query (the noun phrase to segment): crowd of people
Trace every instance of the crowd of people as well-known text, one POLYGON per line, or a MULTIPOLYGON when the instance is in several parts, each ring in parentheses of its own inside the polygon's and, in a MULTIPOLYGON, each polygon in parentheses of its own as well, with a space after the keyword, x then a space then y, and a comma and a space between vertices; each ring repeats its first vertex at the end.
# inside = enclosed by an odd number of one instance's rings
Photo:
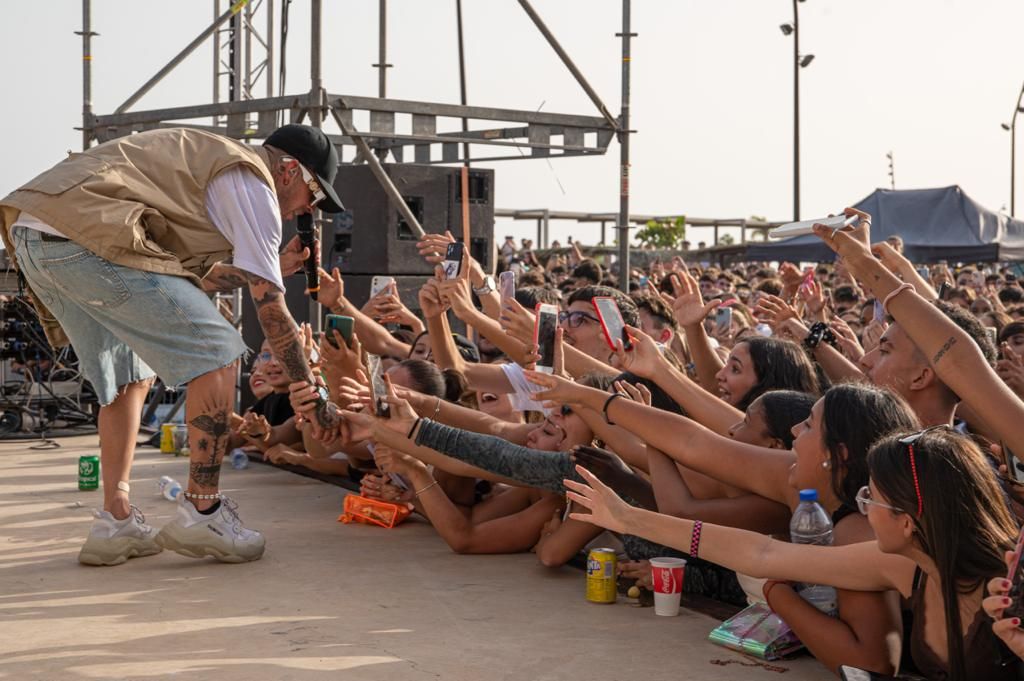
MULTIPOLYGON (((252 364, 251 387, 262 398, 235 431, 236 443, 263 452, 267 459, 351 477, 366 497, 408 505, 427 519, 457 553, 535 552, 544 566, 562 566, 610 530, 625 556, 619 570, 641 588, 651 588, 649 558, 668 554, 688 558, 685 589, 740 606, 760 599, 782 617, 813 655, 832 671, 844 664, 885 674, 916 673, 930 679, 1009 679, 1018 677, 1024 642, 1017 616, 1002 616, 1010 601, 1006 576, 1024 510, 1012 452, 1024 449, 1024 291, 1008 265, 916 265, 904 257, 900 240, 869 243, 870 215, 847 209, 860 223, 853 232, 817 228, 837 260, 808 267, 747 262, 727 267, 697 266, 678 257, 623 273, 584 256, 579 246, 541 256, 512 247, 503 250, 497 267, 518 273, 514 298, 499 295, 489 274, 467 257, 464 276, 448 280, 441 269, 419 290, 417 316, 390 286, 359 308, 346 298, 341 274, 322 272, 321 301, 335 313, 355 318, 350 343, 337 332, 319 342, 306 330, 306 348, 342 421, 334 431, 316 425, 317 383, 291 382, 266 347, 252 364), (834 523, 833 546, 789 544, 789 521, 803 489, 813 489, 834 523), (543 302, 560 308, 553 373, 538 372, 534 309, 543 302), (615 298, 631 342, 608 342, 591 301, 598 297, 615 298), (800 596, 798 582, 837 586, 837 610, 826 614, 800 596), (387 417, 374 404, 367 354, 380 356, 386 380, 387 417), (629 295, 620 292, 620 276, 629 276, 629 295), (453 334, 453 318, 468 331, 453 334)), ((438 264, 452 236, 431 233, 418 246, 427 260, 438 264)))
POLYGON ((620 547, 622 577, 650 589, 652 557, 686 556, 685 589, 740 606, 756 600, 773 610, 823 664, 957 681, 1017 679, 1024 654, 1018 573, 1007 579, 1024 510, 1024 380, 1024 291, 1011 265, 951 263, 926 266, 906 259, 899 238, 872 244, 869 214, 846 208, 851 227, 814 231, 837 254, 833 263, 700 266, 677 255, 629 270, 585 256, 579 245, 543 253, 506 239, 497 268, 515 275, 513 290, 500 293, 492 275, 465 253, 459 267, 447 259, 451 234, 428 234, 419 244, 420 254, 437 268, 411 302, 388 285, 361 307, 348 298, 340 272, 321 272, 319 299, 336 317, 322 338, 296 324, 284 300, 285 277, 300 271, 312 252, 297 237, 282 246, 282 220, 344 209, 335 187, 338 152, 322 130, 292 123, 272 132, 259 148, 196 129, 167 128, 116 138, 63 160, 0 201, 0 239, 25 281, 51 346, 73 346, 98 399, 103 502, 78 558, 87 565, 116 565, 165 550, 239 563, 261 558, 266 538, 243 525, 236 504, 219 492, 220 465, 232 447, 250 448, 266 459, 351 478, 366 497, 414 508, 458 553, 534 552, 545 566, 563 566, 595 543, 620 547), (172 519, 157 532, 129 500, 131 468, 144 400, 157 374, 168 386, 185 384, 190 474, 172 519), (266 342, 255 357, 208 296, 248 286, 266 342), (832 524, 830 545, 787 542, 802 491, 812 489, 832 524), (232 413, 237 363, 245 359, 256 404, 244 414, 232 413), (820 611, 798 586, 810 584, 836 587, 835 607, 820 611), (599 305, 613 300, 625 329, 607 333, 599 305), (559 322, 537 347, 538 317, 559 322))

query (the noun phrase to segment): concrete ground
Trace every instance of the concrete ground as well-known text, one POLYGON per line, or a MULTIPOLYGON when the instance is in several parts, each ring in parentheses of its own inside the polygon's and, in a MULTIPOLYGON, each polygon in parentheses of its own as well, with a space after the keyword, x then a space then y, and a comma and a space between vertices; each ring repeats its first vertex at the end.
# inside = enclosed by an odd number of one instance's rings
MULTIPOLYGON (((223 490, 238 502, 244 523, 267 534, 268 550, 262 561, 238 566, 195 560, 167 552, 110 568, 86 568, 75 560, 92 518, 88 508, 102 503, 100 493, 76 490, 77 456, 97 451, 95 436, 64 439, 55 451, 30 451, 26 442, 0 442, 0 679, 143 679, 181 674, 198 679, 419 681, 425 679, 480 681, 568 679, 692 680, 775 679, 779 674, 706 641, 717 621, 687 609, 678 618, 657 618, 651 608, 586 603, 583 573, 570 568, 546 570, 529 554, 509 556, 457 556, 426 524, 409 522, 394 530, 338 523, 342 489, 263 466, 223 471, 223 490)), ((184 478, 186 462, 142 447, 134 468, 133 499, 156 527, 169 519, 173 505, 157 495, 155 481, 163 474, 184 478)), ((817 661, 807 656, 781 663, 787 681, 833 678, 817 661)))

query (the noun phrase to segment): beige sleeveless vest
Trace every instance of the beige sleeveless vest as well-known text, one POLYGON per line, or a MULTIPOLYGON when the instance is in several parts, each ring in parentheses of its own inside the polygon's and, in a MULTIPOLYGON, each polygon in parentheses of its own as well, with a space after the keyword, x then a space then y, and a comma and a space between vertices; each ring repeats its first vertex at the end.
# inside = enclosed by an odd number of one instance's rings
MULTIPOLYGON (((200 130, 180 128, 149 131, 113 140, 69 157, 0 200, 0 236, 16 266, 9 229, 22 211, 30 213, 81 245, 116 264, 151 272, 185 277, 198 286, 202 277, 217 263, 231 258, 232 246, 209 220, 205 205, 206 186, 220 171, 242 164, 273 189, 274 185, 266 150, 200 130)), ((47 335, 54 347, 68 344, 66 337, 49 312, 33 297, 47 335)))

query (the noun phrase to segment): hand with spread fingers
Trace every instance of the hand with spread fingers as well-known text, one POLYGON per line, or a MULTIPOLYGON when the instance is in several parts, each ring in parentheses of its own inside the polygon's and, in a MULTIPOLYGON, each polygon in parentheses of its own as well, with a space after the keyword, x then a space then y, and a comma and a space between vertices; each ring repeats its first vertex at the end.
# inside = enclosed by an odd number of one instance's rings
POLYGON ((853 362, 856 363, 864 356, 865 352, 857 336, 849 325, 838 316, 834 316, 830 323, 830 327, 834 333, 837 342, 845 356, 853 362))
POLYGON ((581 394, 585 389, 574 382, 562 377, 535 371, 525 371, 525 376, 528 381, 545 389, 532 395, 534 399, 540 401, 572 405, 579 404, 582 398, 581 394))
POLYGON ((613 386, 616 392, 621 393, 631 400, 651 407, 652 394, 645 384, 638 382, 634 384, 624 380, 613 381, 613 386))
POLYGON ((709 314, 719 306, 721 301, 714 300, 705 304, 701 294, 699 284, 689 272, 683 271, 674 272, 669 276, 672 283, 675 297, 672 303, 672 309, 681 328, 699 326, 709 314))
POLYGON ((799 320, 800 316, 795 308, 787 303, 781 298, 765 293, 759 297, 755 311, 756 316, 761 319, 775 330, 781 326, 787 319, 795 319, 799 320))
POLYGON ((344 283, 339 269, 335 267, 330 274, 322 268, 319 269, 320 284, 320 290, 318 296, 318 300, 321 305, 329 309, 340 307, 342 298, 344 297, 344 283))
POLYGON ((567 499, 588 510, 590 513, 574 512, 570 514, 570 518, 590 523, 617 533, 626 534, 630 532, 629 518, 633 509, 627 504, 610 488, 599 480, 596 476, 581 465, 576 465, 575 470, 583 478, 584 483, 567 479, 562 482, 567 489, 567 499))
POLYGON ((351 348, 347 345, 342 335, 335 329, 328 329, 324 334, 331 334, 322 347, 322 370, 327 386, 337 386, 343 377, 353 378, 363 369, 361 344, 355 332, 352 333, 352 343, 351 348))

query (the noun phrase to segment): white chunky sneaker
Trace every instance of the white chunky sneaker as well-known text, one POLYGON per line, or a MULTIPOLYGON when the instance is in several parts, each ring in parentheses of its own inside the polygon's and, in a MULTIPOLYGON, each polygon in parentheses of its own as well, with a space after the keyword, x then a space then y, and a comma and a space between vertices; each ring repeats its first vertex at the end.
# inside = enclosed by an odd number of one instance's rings
POLYGON ((105 566, 122 564, 130 558, 146 556, 158 553, 163 549, 155 542, 156 530, 145 523, 145 518, 139 509, 133 505, 129 516, 122 520, 117 520, 107 511, 94 511, 95 519, 90 529, 89 535, 78 556, 79 562, 86 565, 105 566))
POLYGON ((258 560, 264 554, 265 540, 261 533, 244 528, 237 512, 237 505, 227 497, 221 497, 220 506, 213 514, 203 515, 181 494, 174 518, 160 530, 155 541, 162 547, 193 558, 212 556, 223 562, 236 563, 258 560))

